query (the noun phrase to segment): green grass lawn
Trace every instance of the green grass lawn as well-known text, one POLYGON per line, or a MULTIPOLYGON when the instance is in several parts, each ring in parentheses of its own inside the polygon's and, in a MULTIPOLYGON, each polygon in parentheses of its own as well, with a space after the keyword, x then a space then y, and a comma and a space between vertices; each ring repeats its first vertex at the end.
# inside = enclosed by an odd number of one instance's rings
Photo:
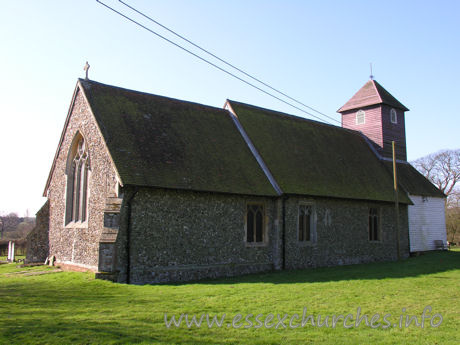
MULTIPOLYGON (((177 285, 138 286, 119 284, 96 280, 88 273, 65 272, 26 276, 23 271, 42 271, 52 269, 47 267, 16 268, 16 264, 0 265, 0 344, 92 344, 159 343, 214 344, 218 343, 267 344, 458 344, 460 324, 460 251, 431 253, 399 262, 347 266, 309 270, 289 271, 177 285), (321 323, 326 316, 352 314, 354 320, 348 319, 347 325, 354 324, 358 306, 370 318, 375 314, 392 314, 387 317, 392 326, 383 330, 383 321, 380 328, 374 329, 365 325, 363 320, 359 327, 344 328, 342 319, 334 328, 306 326, 293 329, 289 328, 289 320, 296 312, 302 318, 303 307, 307 307, 307 315, 322 316, 321 323), (226 315, 223 327, 208 328, 205 321, 201 328, 185 326, 165 328, 164 313, 179 315, 183 313, 194 314, 226 315), (439 327, 431 327, 429 319, 425 321, 425 327, 393 327, 394 323, 398 324, 400 315, 416 315, 420 320, 424 307, 432 306, 431 314, 440 313, 444 319, 439 327), (270 312, 276 316, 269 324, 277 323, 277 314, 289 314, 284 323, 288 328, 243 328, 250 324, 243 319, 248 314, 254 314, 249 320, 256 326, 255 315, 263 313, 262 322, 270 312), (243 314, 242 328, 227 327, 237 313, 243 314)), ((296 318, 293 325, 300 323, 296 318)))
MULTIPOLYGON (((16 255, 15 258, 16 262, 18 260, 23 260, 25 259, 25 255, 16 255)), ((0 256, 0 261, 5 261, 7 260, 7 256, 0 256)))

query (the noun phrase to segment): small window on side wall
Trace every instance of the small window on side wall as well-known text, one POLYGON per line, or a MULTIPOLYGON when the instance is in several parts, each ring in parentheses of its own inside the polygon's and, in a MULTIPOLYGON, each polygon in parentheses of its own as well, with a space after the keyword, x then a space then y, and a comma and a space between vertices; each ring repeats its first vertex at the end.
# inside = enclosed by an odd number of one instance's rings
POLYGON ((246 239, 247 243, 253 244, 258 243, 263 243, 265 239, 265 219, 264 204, 248 204, 246 212, 246 239))
POLYGON ((298 230, 298 240, 301 242, 306 241, 310 241, 311 237, 311 206, 301 205, 299 208, 298 230))
POLYGON ((380 241, 380 224, 379 209, 374 207, 370 207, 372 208, 369 208, 369 228, 368 226, 369 234, 369 241, 380 241))
POLYGON ((359 110, 356 114, 356 123, 357 125, 362 124, 366 123, 365 122, 365 112, 363 110, 359 110))
POLYGON ((310 242, 311 243, 315 242, 315 222, 314 218, 313 205, 304 204, 299 206, 298 219, 298 241, 302 243, 306 243, 310 242))
POLYGON ((397 113, 395 109, 393 107, 390 111, 390 119, 391 123, 396 124, 397 124, 397 113))

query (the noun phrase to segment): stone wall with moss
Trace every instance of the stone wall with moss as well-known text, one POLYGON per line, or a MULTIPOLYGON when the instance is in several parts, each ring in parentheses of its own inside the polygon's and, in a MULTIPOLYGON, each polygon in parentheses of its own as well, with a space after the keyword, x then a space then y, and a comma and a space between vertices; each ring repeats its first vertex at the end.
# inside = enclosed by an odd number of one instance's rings
MULTIPOLYGON (((282 234, 282 199, 168 190, 148 188, 142 188, 135 191, 131 188, 126 194, 122 211, 117 248, 119 282, 126 282, 129 270, 129 282, 137 284, 177 282, 261 272, 281 268, 283 255, 282 234), (246 243, 245 220, 247 203, 264 203, 266 215, 266 240, 263 246, 251 246, 246 243), (125 202, 130 199, 130 206, 125 202)), ((363 263, 377 261, 396 260, 396 233, 394 205, 389 203, 377 203, 339 199, 290 197, 285 202, 285 222, 286 240, 285 249, 286 269, 293 269, 363 263), (314 233, 311 242, 298 242, 298 211, 301 204, 313 205, 314 233), (380 223, 380 241, 369 241, 369 207, 378 208, 380 223)), ((400 245, 402 257, 408 257, 407 206, 401 204, 400 215, 400 245)))
POLYGON ((50 203, 49 246, 50 255, 55 255, 57 262, 69 264, 87 268, 93 270, 97 270, 98 262, 99 239, 103 228, 104 211, 107 197, 115 196, 118 184, 110 157, 107 152, 105 144, 87 103, 81 92, 77 90, 69 121, 65 130, 63 140, 57 155, 49 186, 48 197, 50 203), (88 220, 82 224, 72 223, 65 225, 66 189, 66 166, 69 149, 78 130, 83 136, 89 151, 90 165, 88 195, 88 220))
POLYGON ((280 234, 277 203, 273 198, 236 196, 229 195, 155 189, 141 189, 131 200, 130 235, 130 283, 163 283, 173 281, 184 281, 225 276, 230 276, 272 270, 279 259, 280 234), (265 208, 266 223, 265 244, 257 246, 247 245, 245 227, 246 205, 253 202, 263 204, 265 208))
MULTIPOLYGON (((320 198, 313 199, 297 197, 291 197, 286 202, 286 268, 293 269, 311 267, 342 265, 379 261, 388 261, 397 259, 396 224, 394 204, 347 200, 320 198), (298 212, 300 204, 309 204, 313 205, 316 236, 309 242, 298 242, 298 212), (380 241, 369 241, 369 207, 378 209, 380 213, 380 241)), ((400 247, 401 257, 409 256, 408 240, 408 228, 407 205, 400 205, 400 247)))

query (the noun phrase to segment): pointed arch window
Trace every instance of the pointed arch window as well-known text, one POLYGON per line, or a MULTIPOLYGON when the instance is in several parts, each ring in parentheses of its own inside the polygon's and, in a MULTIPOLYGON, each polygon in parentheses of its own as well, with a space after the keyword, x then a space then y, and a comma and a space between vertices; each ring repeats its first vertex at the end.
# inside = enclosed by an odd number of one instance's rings
POLYGON ((66 206, 66 224, 73 222, 85 222, 87 218, 88 178, 89 166, 89 157, 88 152, 84 138, 78 133, 75 138, 68 157, 67 164, 67 183, 66 206))
POLYGON ((265 213, 263 204, 248 204, 246 212, 246 242, 250 244, 259 244, 265 242, 265 213))
POLYGON ((390 119, 391 123, 396 124, 397 124, 397 113, 395 109, 393 107, 390 111, 390 119))
POLYGON ((365 111, 361 110, 359 110, 356 114, 356 123, 357 125, 362 124, 366 123, 365 122, 365 111))

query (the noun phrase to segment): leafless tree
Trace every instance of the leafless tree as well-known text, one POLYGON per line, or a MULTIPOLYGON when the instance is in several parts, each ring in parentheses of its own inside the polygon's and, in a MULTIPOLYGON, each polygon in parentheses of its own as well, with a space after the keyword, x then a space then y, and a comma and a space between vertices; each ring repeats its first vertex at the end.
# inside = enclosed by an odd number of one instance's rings
POLYGON ((452 243, 458 242, 458 235, 460 235, 460 208, 456 207, 453 207, 446 210, 446 227, 448 238, 448 240, 452 243))
POLYGON ((460 176, 460 149, 456 150, 445 150, 420 158, 412 163, 419 171, 443 192, 447 196, 446 209, 446 228, 449 242, 456 242, 460 231, 460 190, 459 186, 460 176))
POLYGON ((418 159, 412 163, 417 170, 418 170, 444 193, 448 198, 448 202, 450 202, 454 194, 458 193, 456 186, 460 179, 460 149, 455 150, 444 150, 418 159))

